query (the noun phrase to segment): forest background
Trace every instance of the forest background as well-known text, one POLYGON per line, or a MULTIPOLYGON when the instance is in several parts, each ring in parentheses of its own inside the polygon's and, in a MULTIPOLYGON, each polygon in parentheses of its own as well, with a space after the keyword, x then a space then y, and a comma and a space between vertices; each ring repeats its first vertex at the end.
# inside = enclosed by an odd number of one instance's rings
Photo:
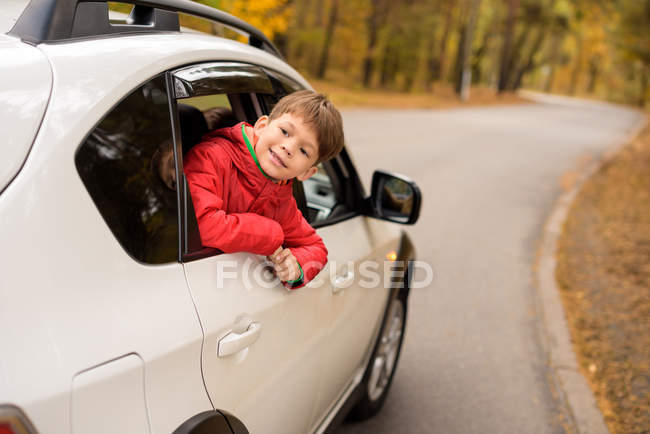
MULTIPOLYGON (((290 64, 307 76, 355 89, 378 89, 396 92, 421 94, 450 91, 465 99, 471 86, 492 89, 497 93, 512 92, 523 87, 548 92, 591 97, 643 107, 650 106, 650 0, 193 0, 231 13, 261 29, 276 45, 290 64)), ((216 34, 228 33, 222 26, 190 16, 181 15, 181 25, 216 34)), ((120 4, 113 4, 112 9, 120 9, 120 4)))
MULTIPOLYGON (((491 88, 500 93, 517 90, 522 87, 549 92, 593 97, 645 107, 650 103, 650 0, 197 0, 201 3, 224 10, 251 23, 269 36, 290 63, 306 76, 356 88, 368 88, 413 93, 424 93, 447 88, 454 89, 460 96, 470 85, 491 88)), ((184 15, 181 24, 214 33, 225 32, 218 26, 184 15)))

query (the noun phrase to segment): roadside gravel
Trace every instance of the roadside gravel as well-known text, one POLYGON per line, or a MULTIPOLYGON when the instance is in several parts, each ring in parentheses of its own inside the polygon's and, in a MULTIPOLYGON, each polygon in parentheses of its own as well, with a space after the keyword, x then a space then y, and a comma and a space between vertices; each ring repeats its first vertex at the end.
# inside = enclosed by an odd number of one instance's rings
POLYGON ((585 182, 570 208, 558 245, 556 274, 580 371, 584 375, 593 391, 610 431, 614 433, 650 433, 650 126, 614 157, 606 160, 595 174, 585 182))

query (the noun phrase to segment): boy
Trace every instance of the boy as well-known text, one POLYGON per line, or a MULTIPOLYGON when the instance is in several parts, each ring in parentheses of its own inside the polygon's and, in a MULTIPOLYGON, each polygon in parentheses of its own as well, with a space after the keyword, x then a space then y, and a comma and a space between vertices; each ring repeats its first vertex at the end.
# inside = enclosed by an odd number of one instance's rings
POLYGON ((260 117, 253 126, 243 122, 233 127, 216 130, 203 137, 203 141, 191 149, 185 157, 184 167, 196 213, 203 245, 216 248, 228 253, 243 251, 269 256, 278 277, 291 289, 301 287, 315 277, 327 262, 327 251, 321 239, 303 217, 292 194, 292 178, 303 182, 317 172, 317 164, 332 158, 341 151, 344 141, 341 115, 325 96, 311 91, 299 91, 282 98, 269 115, 260 117))

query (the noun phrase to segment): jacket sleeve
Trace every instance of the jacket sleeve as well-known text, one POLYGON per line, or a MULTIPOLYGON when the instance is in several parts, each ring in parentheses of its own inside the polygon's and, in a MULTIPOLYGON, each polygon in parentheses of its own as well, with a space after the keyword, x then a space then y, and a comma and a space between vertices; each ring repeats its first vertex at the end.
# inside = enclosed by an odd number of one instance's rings
POLYGON ((281 226, 275 220, 253 213, 226 213, 223 199, 224 193, 224 176, 232 169, 223 161, 217 158, 209 152, 209 147, 203 146, 195 146, 187 155, 184 164, 184 172, 187 178, 198 223, 201 240, 204 246, 217 248, 227 253, 240 252, 244 251, 262 255, 270 255, 281 245, 284 239, 284 234, 281 226))
POLYGON ((287 284, 290 289, 296 289, 301 287, 310 281, 323 269, 327 262, 328 251, 321 238, 306 220, 298 208, 294 197, 290 196, 290 204, 284 208, 287 210, 280 216, 279 220, 284 232, 284 240, 283 247, 290 249, 300 265, 303 273, 303 277, 302 281, 291 284, 287 284))

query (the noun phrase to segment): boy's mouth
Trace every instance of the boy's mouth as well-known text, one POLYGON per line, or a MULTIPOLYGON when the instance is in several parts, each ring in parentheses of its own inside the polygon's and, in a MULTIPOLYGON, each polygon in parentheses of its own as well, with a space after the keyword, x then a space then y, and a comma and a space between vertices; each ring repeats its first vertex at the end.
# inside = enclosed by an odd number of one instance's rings
POLYGON ((280 167, 286 168, 287 167, 285 163, 283 161, 273 150, 269 149, 270 155, 271 155, 271 159, 273 162, 275 164, 280 167))

